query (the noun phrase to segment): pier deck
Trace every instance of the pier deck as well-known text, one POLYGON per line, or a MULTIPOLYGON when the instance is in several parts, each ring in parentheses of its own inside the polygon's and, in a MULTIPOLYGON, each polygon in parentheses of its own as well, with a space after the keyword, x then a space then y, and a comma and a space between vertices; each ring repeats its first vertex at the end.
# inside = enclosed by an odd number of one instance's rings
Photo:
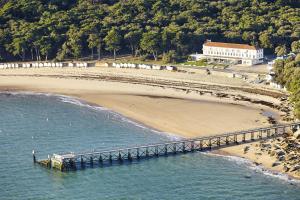
POLYGON ((229 133, 207 137, 201 137, 190 139, 186 139, 162 143, 139 146, 127 148, 108 150, 106 151, 78 153, 54 154, 46 160, 36 161, 35 153, 33 156, 33 160, 45 167, 56 169, 63 171, 77 170, 86 168, 100 166, 98 167, 112 166, 118 164, 129 163, 143 159, 155 158, 156 157, 180 154, 192 152, 209 150, 237 144, 253 142, 265 139, 277 137, 281 136, 289 131, 294 131, 300 128, 300 122, 298 123, 284 124, 261 128, 229 133))

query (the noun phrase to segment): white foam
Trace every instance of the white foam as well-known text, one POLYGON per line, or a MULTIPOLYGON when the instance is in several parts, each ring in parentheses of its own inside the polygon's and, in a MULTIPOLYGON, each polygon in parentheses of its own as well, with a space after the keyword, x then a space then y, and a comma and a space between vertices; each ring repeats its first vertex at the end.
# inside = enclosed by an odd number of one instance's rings
POLYGON ((241 166, 246 167, 258 173, 264 174, 264 175, 277 178, 281 180, 289 183, 294 184, 300 185, 300 180, 292 178, 288 175, 283 173, 272 171, 267 169, 261 165, 257 165, 255 164, 251 161, 247 159, 235 156, 217 154, 209 152, 201 152, 210 156, 222 157, 223 158, 233 162, 241 166))
POLYGON ((112 120, 123 121, 127 123, 129 123, 137 127, 148 130, 157 134, 167 136, 169 139, 174 140, 178 140, 182 139, 182 138, 171 133, 158 131, 154 129, 152 129, 139 123, 132 120, 122 115, 107 108, 99 106, 93 105, 91 105, 84 101, 73 97, 65 96, 61 95, 57 95, 62 102, 73 104, 79 106, 86 107, 95 110, 99 111, 103 111, 107 112, 113 116, 112 120))

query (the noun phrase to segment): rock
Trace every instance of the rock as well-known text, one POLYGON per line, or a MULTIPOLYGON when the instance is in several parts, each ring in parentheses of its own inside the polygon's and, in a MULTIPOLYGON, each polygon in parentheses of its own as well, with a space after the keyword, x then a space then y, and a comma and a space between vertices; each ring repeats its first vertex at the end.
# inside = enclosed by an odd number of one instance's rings
POLYGON ((297 170, 295 173, 295 175, 299 177, 300 175, 300 170, 297 170))
POLYGON ((294 139, 295 138, 298 139, 300 139, 300 130, 299 130, 297 131, 293 134, 294 139))
POLYGON ((278 161, 284 161, 285 160, 285 156, 283 155, 278 157, 278 161))
POLYGON ((291 172, 295 171, 300 169, 300 165, 296 165, 292 167, 290 171, 291 172))
POLYGON ((283 170, 284 172, 288 172, 290 169, 291 168, 286 165, 284 165, 283 170))
POLYGON ((252 163, 257 166, 261 165, 261 163, 255 162, 252 163))
POLYGON ((281 150, 277 150, 276 153, 277 157, 279 157, 285 155, 285 152, 281 150))
POLYGON ((260 145, 262 148, 266 148, 270 149, 272 146, 272 145, 268 143, 264 143, 260 145))
POLYGON ((272 150, 270 153, 271 156, 275 156, 276 152, 277 151, 272 150))
POLYGON ((244 154, 245 154, 249 151, 250 147, 251 146, 245 146, 244 149, 244 154))
POLYGON ((277 161, 275 161, 272 165, 272 167, 276 167, 275 166, 281 165, 281 162, 277 161))
POLYGON ((297 157, 294 152, 290 152, 290 153, 286 155, 286 159, 287 161, 294 160, 297 158, 297 157))
POLYGON ((280 146, 284 149, 288 149, 289 148, 289 144, 285 143, 280 146))
POLYGON ((255 155, 261 156, 263 154, 260 152, 256 152, 255 155))
POLYGON ((277 149, 281 149, 280 145, 277 144, 273 144, 273 146, 277 151, 277 149))

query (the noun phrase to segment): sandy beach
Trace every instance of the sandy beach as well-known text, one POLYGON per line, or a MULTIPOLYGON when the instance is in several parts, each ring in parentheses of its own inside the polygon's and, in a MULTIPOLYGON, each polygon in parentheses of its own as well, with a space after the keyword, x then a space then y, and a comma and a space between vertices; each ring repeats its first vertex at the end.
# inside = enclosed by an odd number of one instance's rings
MULTIPOLYGON (((262 90, 239 79, 235 79, 222 76, 207 76, 201 72, 185 73, 158 71, 137 70, 132 74, 132 70, 100 68, 92 69, 24 69, 0 70, 0 91, 27 91, 67 95, 78 98, 92 104, 96 104, 113 110, 133 120, 137 121, 155 129, 182 137, 188 138, 212 135, 269 125, 269 115, 279 120, 284 113, 275 108, 283 107, 280 98, 285 94, 270 90, 270 95, 263 95, 268 90, 262 90), (241 86, 241 90, 234 88, 241 86), (250 92, 256 90, 258 92, 250 92)), ((223 149, 228 153, 257 161, 253 156, 246 156, 242 154, 243 146, 237 146, 223 149)), ((264 163, 265 158, 261 157, 263 166, 271 168, 269 163, 264 163)), ((282 170, 278 168, 273 170, 282 170)))
MULTIPOLYGON (((252 104, 248 102, 240 102, 230 99, 225 99, 209 94, 211 93, 200 95, 195 92, 188 92, 172 88, 146 85, 107 81, 75 78, 70 78, 70 74, 85 75, 90 74, 103 73, 103 69, 97 72, 84 70, 78 71, 71 69, 16 69, 18 70, 1 71, 0 75, 6 75, 1 77, 0 82, 0 87, 5 90, 32 91, 68 95, 77 97, 91 103, 106 107, 122 114, 132 119, 159 130, 185 137, 207 136, 226 132, 253 128, 268 125, 267 119, 262 113, 267 111, 279 114, 278 112, 265 106, 252 104), (64 75, 68 77, 52 77, 49 75, 64 75)), ((169 72, 154 73, 144 70, 138 70, 145 73, 166 79, 166 73, 171 77, 167 80, 185 79, 187 75, 185 74, 169 72)), ((215 83, 220 84, 229 83, 233 85, 237 84, 241 80, 222 77, 216 77, 215 81, 210 81, 210 84, 215 83)), ((252 94, 246 94, 256 98, 272 98, 252 94)), ((281 103, 275 98, 273 98, 274 103, 281 103)), ((228 90, 228 94, 237 92, 228 90)), ((105 73, 112 73, 110 68, 105 73)), ((121 75, 126 74, 126 71, 121 71, 121 75)), ((198 81, 207 80, 200 77, 198 81)), ((114 75, 119 75, 119 70, 114 75)), ((193 81, 197 81, 195 77, 193 81)))

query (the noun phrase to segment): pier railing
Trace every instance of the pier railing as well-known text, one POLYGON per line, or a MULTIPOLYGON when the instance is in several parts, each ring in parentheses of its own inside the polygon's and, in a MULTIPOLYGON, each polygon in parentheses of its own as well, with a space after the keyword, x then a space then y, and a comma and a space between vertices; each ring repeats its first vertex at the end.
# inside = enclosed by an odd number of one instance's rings
MULTIPOLYGON (((190 139, 186 139, 161 143, 138 146, 127 148, 116 149, 104 151, 97 151, 81 153, 54 154, 46 160, 36 161, 39 163, 50 168, 55 168, 64 171, 83 169, 87 167, 91 167, 98 166, 102 167, 106 166, 110 166, 118 164, 130 163, 138 160, 185 153, 198 151, 202 151, 214 149, 232 145, 237 145, 243 143, 247 143, 280 136, 289 131, 294 131, 300 128, 300 122, 298 123, 284 124, 267 127, 235 132, 212 136, 206 137, 201 137, 190 139)), ((36 160, 35 155, 33 155, 35 161, 36 160)))

